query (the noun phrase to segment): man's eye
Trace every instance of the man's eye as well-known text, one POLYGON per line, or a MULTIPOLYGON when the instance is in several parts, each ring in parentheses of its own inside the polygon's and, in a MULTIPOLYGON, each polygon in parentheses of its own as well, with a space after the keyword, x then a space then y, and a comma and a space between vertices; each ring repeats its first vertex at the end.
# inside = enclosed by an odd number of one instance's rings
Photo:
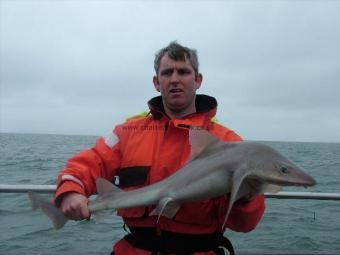
POLYGON ((162 76, 167 76, 172 75, 173 71, 174 70, 163 70, 161 73, 162 76))
POLYGON ((177 71, 179 72, 178 73, 181 75, 189 74, 192 72, 188 69, 181 69, 177 71))

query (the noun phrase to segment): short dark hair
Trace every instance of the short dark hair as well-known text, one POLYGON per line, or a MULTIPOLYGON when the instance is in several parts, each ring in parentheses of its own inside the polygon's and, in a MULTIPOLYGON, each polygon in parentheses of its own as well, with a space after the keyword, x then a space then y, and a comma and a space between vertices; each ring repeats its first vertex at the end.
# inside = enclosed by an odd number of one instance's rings
POLYGON ((158 74, 160 62, 163 56, 166 54, 172 59, 176 61, 180 60, 181 61, 185 61, 185 58, 189 60, 196 74, 198 74, 199 64, 197 55, 197 51, 181 45, 175 41, 173 41, 167 46, 161 49, 156 53, 154 61, 154 67, 156 74, 158 74))

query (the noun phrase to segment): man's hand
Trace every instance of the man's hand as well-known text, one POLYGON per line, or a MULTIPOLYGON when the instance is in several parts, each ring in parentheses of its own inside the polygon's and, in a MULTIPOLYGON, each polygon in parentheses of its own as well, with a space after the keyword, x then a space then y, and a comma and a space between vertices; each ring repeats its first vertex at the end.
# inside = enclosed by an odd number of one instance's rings
POLYGON ((85 196, 81 194, 74 192, 70 192, 65 194, 62 198, 61 205, 60 203, 60 208, 64 215, 69 219, 74 220, 78 220, 89 219, 90 217, 90 213, 87 206, 88 204, 88 198, 85 196))

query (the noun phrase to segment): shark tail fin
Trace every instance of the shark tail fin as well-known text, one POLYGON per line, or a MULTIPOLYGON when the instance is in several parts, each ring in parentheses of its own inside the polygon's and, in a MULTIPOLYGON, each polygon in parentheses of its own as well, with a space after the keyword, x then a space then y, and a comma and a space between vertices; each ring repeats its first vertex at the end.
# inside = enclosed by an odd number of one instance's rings
POLYGON ((28 195, 31 202, 32 208, 34 210, 40 208, 51 220, 55 229, 59 229, 63 227, 68 220, 63 214, 59 208, 58 208, 52 203, 47 199, 34 192, 28 192, 28 195))

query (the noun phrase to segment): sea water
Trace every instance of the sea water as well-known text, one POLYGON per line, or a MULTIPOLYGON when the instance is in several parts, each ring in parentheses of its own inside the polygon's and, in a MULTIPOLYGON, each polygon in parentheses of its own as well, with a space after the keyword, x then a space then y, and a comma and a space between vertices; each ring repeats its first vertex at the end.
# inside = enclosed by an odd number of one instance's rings
MULTIPOLYGON (((70 221, 60 230, 54 230, 48 218, 39 211, 32 211, 27 194, 0 193, 0 252, 15 252, 32 251, 41 252, 45 251, 52 252, 66 251, 71 252, 110 252, 113 243, 121 238, 126 234, 121 219, 115 215, 101 223, 96 224, 94 220, 77 222, 70 221)), ((298 200, 267 199, 265 214, 256 229, 248 233, 239 233, 228 230, 224 233, 233 243, 237 251, 254 251, 273 250, 296 251, 340 251, 340 201, 298 200)), ((92 146, 97 138, 92 136, 48 135, 24 134, 10 134, 0 133, 0 184, 54 184, 58 171, 64 167, 67 159, 79 151, 92 146)), ((332 143, 263 142, 278 150, 293 161, 307 170, 317 181, 317 185, 307 190, 303 188, 284 188, 285 191, 340 192, 340 144, 332 143)), ((45 195, 51 199, 53 195, 45 195)))

